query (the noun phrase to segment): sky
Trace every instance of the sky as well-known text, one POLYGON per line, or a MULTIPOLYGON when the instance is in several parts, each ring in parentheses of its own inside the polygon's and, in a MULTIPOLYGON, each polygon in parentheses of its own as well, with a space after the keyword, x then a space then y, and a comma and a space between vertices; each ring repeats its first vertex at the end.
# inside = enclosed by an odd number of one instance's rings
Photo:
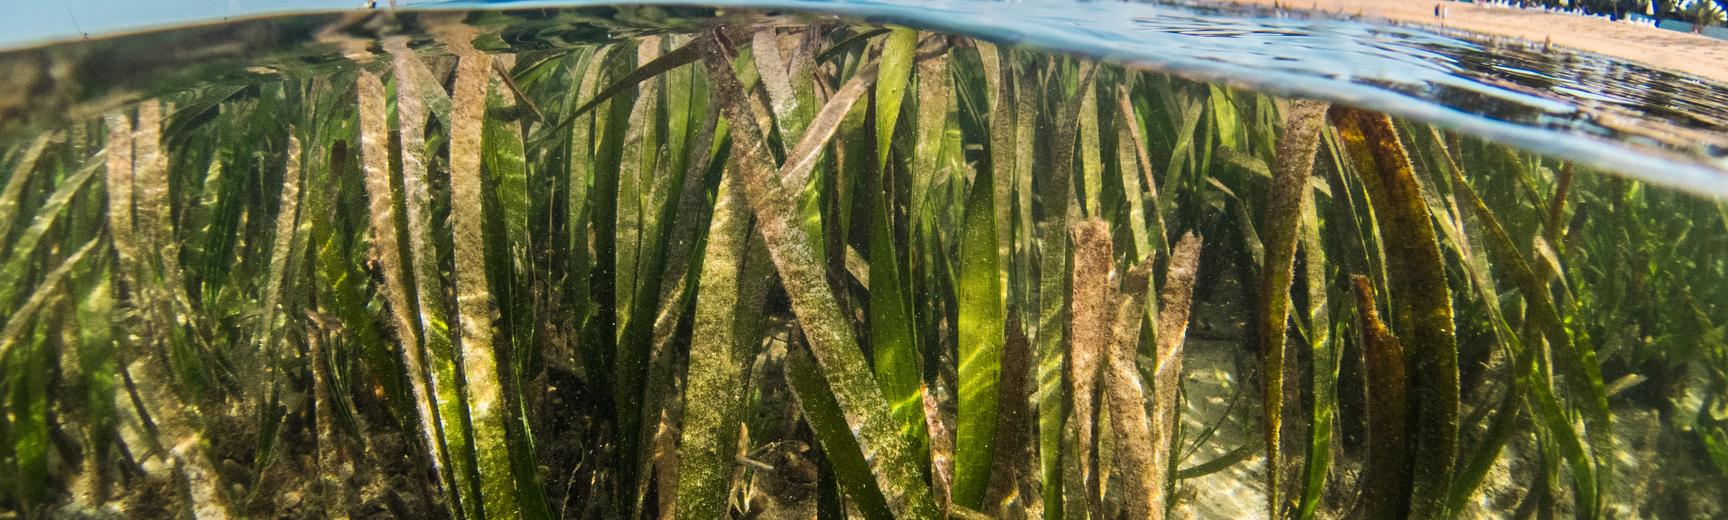
MULTIPOLYGON (((164 27, 199 21, 218 21, 225 17, 240 17, 296 11, 362 8, 365 0, 0 0, 0 50, 15 48, 51 41, 164 27)), ((398 1, 402 4, 427 3, 423 1, 398 1)))

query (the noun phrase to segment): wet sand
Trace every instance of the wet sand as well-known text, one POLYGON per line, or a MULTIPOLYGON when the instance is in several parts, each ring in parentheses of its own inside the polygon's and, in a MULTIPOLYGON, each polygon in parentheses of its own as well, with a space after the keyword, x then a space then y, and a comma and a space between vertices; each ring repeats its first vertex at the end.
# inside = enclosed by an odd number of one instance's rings
MULTIPOLYGON (((1579 16, 1440 0, 1235 0, 1231 3, 1269 6, 1280 5, 1291 11, 1325 12, 1332 15, 1428 26, 1435 26, 1488 35, 1510 37, 1617 57, 1661 69, 1707 78, 1728 84, 1728 41, 1682 32, 1579 16), (1446 12, 1444 17, 1435 16, 1436 4, 1446 12)), ((1205 0, 1201 3, 1220 3, 1205 0)))

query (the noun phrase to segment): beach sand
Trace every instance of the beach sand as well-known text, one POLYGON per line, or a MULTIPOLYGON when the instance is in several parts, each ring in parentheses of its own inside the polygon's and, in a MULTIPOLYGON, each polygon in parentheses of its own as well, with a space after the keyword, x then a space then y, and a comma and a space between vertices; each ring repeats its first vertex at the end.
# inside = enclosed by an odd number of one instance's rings
POLYGON ((1728 84, 1728 41, 1688 33, 1580 16, 1441 0, 1236 0, 1229 3, 1270 7, 1276 5, 1290 11, 1326 13, 1331 16, 1360 17, 1364 20, 1439 27, 1487 35, 1516 38, 1620 58, 1660 69, 1706 78, 1728 84), (1435 16, 1436 5, 1445 11, 1445 17, 1435 16))

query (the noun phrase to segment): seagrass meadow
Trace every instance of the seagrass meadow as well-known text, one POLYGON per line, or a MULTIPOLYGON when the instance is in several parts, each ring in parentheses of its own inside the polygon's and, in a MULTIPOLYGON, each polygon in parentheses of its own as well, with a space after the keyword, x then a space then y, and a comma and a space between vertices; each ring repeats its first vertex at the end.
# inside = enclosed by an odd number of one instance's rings
POLYGON ((1081 518, 1708 518, 1728 511, 1728 205, 1374 111, 1242 90, 972 38, 823 17, 730 14, 683 18, 647 9, 364 14, 316 32, 315 51, 127 77, 124 62, 62 98, 55 114, 20 117, 1 91, 0 260, 0 518, 1081 518))

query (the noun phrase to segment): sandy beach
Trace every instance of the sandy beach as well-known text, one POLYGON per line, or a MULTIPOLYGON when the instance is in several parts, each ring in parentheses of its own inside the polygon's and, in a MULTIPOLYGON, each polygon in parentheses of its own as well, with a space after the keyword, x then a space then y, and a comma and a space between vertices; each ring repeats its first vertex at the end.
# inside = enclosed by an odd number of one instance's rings
POLYGON ((1675 72, 1679 72, 1728 83, 1728 41, 1682 32, 1579 16, 1441 0, 1236 0, 1230 3, 1270 6, 1278 5, 1288 10, 1322 12, 1330 15, 1384 20, 1402 24, 1434 26, 1489 35, 1509 37, 1612 56, 1675 72), (1445 11, 1445 17, 1435 16, 1436 5, 1445 11))

